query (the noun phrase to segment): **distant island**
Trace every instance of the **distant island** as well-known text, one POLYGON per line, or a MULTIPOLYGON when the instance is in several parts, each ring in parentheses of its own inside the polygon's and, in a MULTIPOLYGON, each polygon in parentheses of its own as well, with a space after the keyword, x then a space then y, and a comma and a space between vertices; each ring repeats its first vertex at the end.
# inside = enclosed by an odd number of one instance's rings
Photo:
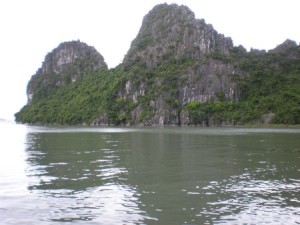
POLYGON ((31 78, 27 87, 28 102, 15 116, 17 122, 33 124, 105 125, 124 126, 179 125, 213 126, 249 124, 300 124, 300 46, 294 41, 288 40, 269 51, 252 49, 248 51, 242 46, 234 46, 231 38, 218 33, 213 27, 202 19, 196 19, 194 13, 187 7, 174 4, 161 4, 156 6, 144 17, 142 25, 137 36, 133 41, 122 63, 112 70, 108 68, 102 55, 94 48, 80 41, 72 41, 62 43, 46 56, 41 68, 31 78))

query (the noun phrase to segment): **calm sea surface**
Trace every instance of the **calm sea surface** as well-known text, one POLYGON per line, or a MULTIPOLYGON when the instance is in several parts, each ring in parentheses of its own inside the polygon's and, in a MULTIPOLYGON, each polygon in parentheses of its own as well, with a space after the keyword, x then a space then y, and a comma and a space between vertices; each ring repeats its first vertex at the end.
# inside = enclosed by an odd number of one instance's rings
POLYGON ((114 128, 62 127, 37 127, 11 124, 1 122, 0 130, 0 224, 24 224, 28 225, 61 224, 161 224, 165 225, 202 224, 300 224, 300 129, 255 129, 221 128, 114 128))

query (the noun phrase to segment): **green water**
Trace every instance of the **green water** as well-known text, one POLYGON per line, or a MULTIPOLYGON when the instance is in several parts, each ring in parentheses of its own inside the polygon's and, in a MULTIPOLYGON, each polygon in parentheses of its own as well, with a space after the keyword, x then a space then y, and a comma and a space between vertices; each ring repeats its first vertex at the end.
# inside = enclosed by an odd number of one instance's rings
POLYGON ((90 128, 34 127, 9 124, 1 124, 0 129, 1 142, 0 149, 0 224, 167 224, 300 224, 300 130, 290 129, 256 129, 206 128, 90 128))

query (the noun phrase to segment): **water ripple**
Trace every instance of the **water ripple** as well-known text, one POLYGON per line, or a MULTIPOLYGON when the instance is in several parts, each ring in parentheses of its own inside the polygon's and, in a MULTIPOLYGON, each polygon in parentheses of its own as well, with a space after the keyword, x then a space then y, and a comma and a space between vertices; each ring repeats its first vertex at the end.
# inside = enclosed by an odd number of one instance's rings
POLYGON ((239 176, 233 176, 229 179, 221 182, 211 182, 201 190, 206 194, 218 196, 217 199, 213 198, 202 210, 198 216, 210 215, 214 215, 209 221, 215 224, 230 224, 234 221, 234 223, 253 224, 284 224, 282 223, 294 224, 299 223, 300 209, 299 211, 300 203, 300 180, 296 179, 282 180, 263 180, 255 179, 247 172, 239 176))

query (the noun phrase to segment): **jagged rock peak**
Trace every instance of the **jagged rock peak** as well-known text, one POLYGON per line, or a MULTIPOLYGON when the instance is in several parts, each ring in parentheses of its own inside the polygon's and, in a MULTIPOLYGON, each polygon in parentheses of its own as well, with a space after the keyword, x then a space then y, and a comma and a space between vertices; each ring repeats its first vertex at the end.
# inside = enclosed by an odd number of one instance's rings
POLYGON ((292 48, 297 47, 297 43, 295 41, 288 39, 286 40, 281 44, 277 46, 277 47, 270 51, 273 52, 282 52, 290 48, 292 48))
POLYGON ((64 71, 66 65, 73 63, 79 59, 84 59, 91 60, 89 69, 96 70, 103 67, 107 69, 107 64, 106 64, 102 55, 93 47, 89 46, 85 43, 81 42, 79 40, 77 41, 63 42, 56 48, 51 52, 47 54, 44 61, 41 69, 43 73, 60 73, 64 71))
POLYGON ((174 4, 169 5, 165 3, 155 6, 144 18, 139 33, 132 43, 130 48, 123 62, 140 61, 151 67, 156 65, 161 60, 167 59, 171 57, 174 58, 191 57, 195 58, 203 56, 204 54, 217 51, 223 54, 228 54, 233 47, 232 38, 228 38, 214 30, 213 26, 205 23, 204 19, 196 19, 194 13, 186 6, 174 4))
POLYGON ((46 55, 44 62, 42 63, 42 67, 38 69, 35 75, 33 75, 27 86, 27 90, 28 102, 30 103, 36 93, 39 92, 40 95, 46 95, 47 91, 51 90, 64 85, 65 83, 75 82, 89 72, 92 72, 100 69, 101 68, 107 69, 107 65, 104 60, 103 56, 94 48, 78 40, 78 41, 63 42, 56 48, 46 55))

